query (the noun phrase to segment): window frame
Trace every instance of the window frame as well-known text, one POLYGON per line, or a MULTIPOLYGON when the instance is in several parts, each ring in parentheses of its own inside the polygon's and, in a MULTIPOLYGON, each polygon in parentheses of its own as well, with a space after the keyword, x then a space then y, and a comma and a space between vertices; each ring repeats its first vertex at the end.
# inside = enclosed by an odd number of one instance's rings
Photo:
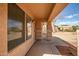
MULTIPOLYGON (((8 22, 7 23, 8 26, 7 26, 7 35, 9 31, 8 31, 9 29, 8 29, 10 25, 9 25, 9 20, 11 17, 12 19, 15 18, 16 20, 17 21, 16 17, 11 15, 12 14, 11 11, 12 11, 11 6, 12 8, 14 7, 16 9, 13 10, 18 9, 19 10, 19 12, 22 12, 23 15, 20 15, 20 16, 23 16, 22 18, 24 19, 21 19, 19 21, 21 21, 22 24, 22 32, 21 35, 22 35, 22 39, 19 39, 18 40, 16 39, 16 41, 14 41, 15 39, 14 40, 11 40, 9 41, 9 35, 8 35, 8 38, 7 38, 8 40, 7 41, 8 42, 8 52, 16 48, 17 47, 22 44, 22 43, 25 42, 25 22, 26 20, 25 20, 25 12, 20 7, 15 4, 10 3, 8 4, 8 22), (12 47, 13 44, 15 45, 12 47), (19 41, 19 40, 21 40, 19 41), (17 44, 17 43, 19 43, 17 44), (12 6, 13 6, 13 7, 12 6), (10 9, 9 9, 10 8, 10 9), (11 14, 10 14, 11 13, 11 14), (15 43, 15 44, 14 43, 15 43)), ((16 12, 18 10, 14 11, 16 15, 16 12)), ((19 13, 17 13, 18 15, 19 13)))

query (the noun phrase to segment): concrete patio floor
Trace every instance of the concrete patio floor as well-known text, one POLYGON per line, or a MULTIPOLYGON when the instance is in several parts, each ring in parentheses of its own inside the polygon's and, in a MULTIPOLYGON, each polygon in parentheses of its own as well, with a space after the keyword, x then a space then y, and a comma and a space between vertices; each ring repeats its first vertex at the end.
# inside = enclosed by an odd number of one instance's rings
POLYGON ((35 43, 26 55, 27 56, 71 56, 75 55, 73 56, 77 55, 77 44, 76 33, 64 32, 56 32, 58 33, 54 33, 51 39, 48 40, 46 39, 39 40, 35 42, 35 43))

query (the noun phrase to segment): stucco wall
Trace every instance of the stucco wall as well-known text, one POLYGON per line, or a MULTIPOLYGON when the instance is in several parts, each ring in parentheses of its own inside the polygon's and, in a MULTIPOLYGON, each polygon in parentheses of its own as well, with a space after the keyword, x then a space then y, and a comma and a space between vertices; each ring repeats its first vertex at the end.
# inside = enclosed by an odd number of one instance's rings
POLYGON ((22 56, 26 54, 31 47, 35 41, 35 37, 34 28, 34 23, 33 21, 32 28, 32 38, 31 38, 27 40, 23 43, 18 46, 12 50, 8 52, 8 44, 7 46, 8 42, 7 27, 8 15, 8 7, 7 9, 8 5, 9 4, 0 4, 0 55, 4 56, 8 56, 6 55, 11 56, 22 56))
POLYGON ((0 4, 0 55, 6 55, 7 53, 7 4, 0 4))
POLYGON ((28 51, 31 47, 35 41, 34 39, 30 39, 28 40, 19 46, 17 47, 13 50, 8 53, 9 56, 24 56, 28 51))

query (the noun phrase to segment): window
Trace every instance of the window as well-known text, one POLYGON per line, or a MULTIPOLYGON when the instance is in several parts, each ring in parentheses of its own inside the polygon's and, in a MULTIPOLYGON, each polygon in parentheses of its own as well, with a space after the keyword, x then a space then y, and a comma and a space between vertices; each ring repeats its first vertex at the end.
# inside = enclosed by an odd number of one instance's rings
POLYGON ((27 39, 30 39, 32 36, 32 22, 33 21, 29 20, 27 22, 27 39))
POLYGON ((10 51, 11 50, 25 41, 25 36, 24 32, 26 31, 24 31, 25 27, 24 29, 25 24, 24 26, 25 22, 25 13, 15 4, 8 4, 8 51, 10 51))
POLYGON ((42 37, 46 37, 47 35, 47 22, 43 22, 41 23, 42 27, 42 37))

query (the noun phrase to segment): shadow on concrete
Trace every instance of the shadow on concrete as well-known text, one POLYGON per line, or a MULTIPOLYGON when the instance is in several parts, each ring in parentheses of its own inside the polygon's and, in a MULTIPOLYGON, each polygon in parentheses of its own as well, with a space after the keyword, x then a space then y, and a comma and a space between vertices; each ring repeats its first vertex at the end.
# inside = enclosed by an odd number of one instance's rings
MULTIPOLYGON (((62 55, 73 56, 77 56, 77 47, 73 46, 73 45, 66 41, 58 37, 55 36, 54 35, 50 41, 52 41, 51 44, 55 46, 56 46, 56 47, 59 51, 61 54, 62 55)), ((77 42, 76 45, 77 46, 77 42)))

